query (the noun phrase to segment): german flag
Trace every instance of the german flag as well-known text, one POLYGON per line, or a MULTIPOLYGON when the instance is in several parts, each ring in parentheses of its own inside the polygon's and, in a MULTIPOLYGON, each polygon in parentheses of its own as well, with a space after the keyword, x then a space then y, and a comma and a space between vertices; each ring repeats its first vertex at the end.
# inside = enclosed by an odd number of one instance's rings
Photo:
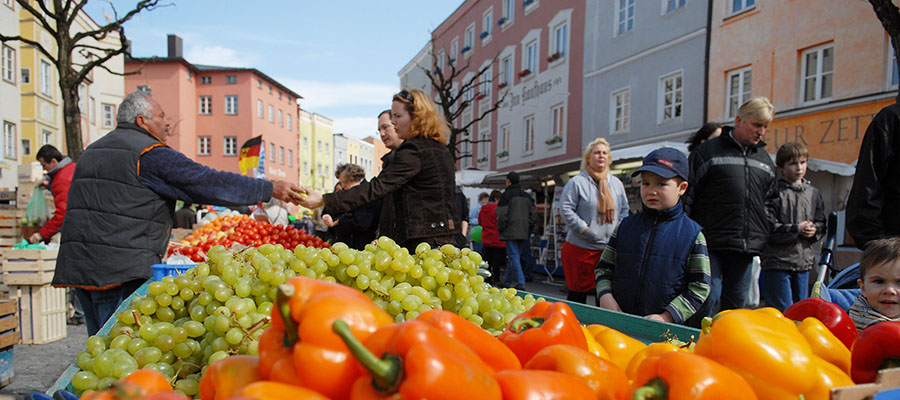
POLYGON ((262 140, 262 136, 258 136, 248 140, 242 145, 239 160, 239 164, 242 175, 246 175, 247 171, 257 168, 259 164, 259 158, 262 140))

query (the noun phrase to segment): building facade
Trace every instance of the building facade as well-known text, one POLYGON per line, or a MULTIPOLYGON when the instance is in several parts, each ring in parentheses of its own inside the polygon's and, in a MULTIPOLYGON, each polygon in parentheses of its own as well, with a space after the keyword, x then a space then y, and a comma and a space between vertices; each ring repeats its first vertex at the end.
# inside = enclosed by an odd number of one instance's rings
POLYGON ((381 172, 382 168, 382 163, 381 158, 385 155, 390 151, 379 138, 371 136, 363 139, 363 141, 372 145, 372 177, 377 176, 381 172))
POLYGON ((787 142, 799 142, 808 147, 810 154, 808 179, 822 191, 827 210, 844 210, 862 138, 875 113, 885 106, 894 103, 898 83, 895 56, 888 37, 868 2, 849 2, 837 0, 766 1, 741 0, 732 2, 714 2, 711 19, 708 113, 710 120, 733 124, 737 106, 749 96, 765 96, 772 100, 777 114, 766 135, 768 153, 774 154, 779 146, 787 142))
POLYGON ((400 78, 400 87, 410 89, 414 88, 423 90, 430 95, 432 91, 432 84, 425 71, 431 70, 434 64, 432 48, 432 43, 429 41, 410 62, 402 68, 398 74, 400 78))
MULTIPOLYGON (((18 146, 20 133, 22 128, 22 104, 20 87, 22 83, 20 73, 20 63, 22 52, 18 40, 0 44, 0 95, 0 123, 2 123, 2 136, 0 136, 0 148, 3 153, 0 157, 0 188, 11 190, 17 186, 17 166, 19 162, 18 146)), ((0 6, 0 33, 7 36, 18 36, 20 31, 19 14, 19 7, 15 1, 3 0, 0 6)))
POLYGON ((464 112, 457 124, 469 122, 499 101, 501 107, 474 125, 469 133, 476 143, 459 145, 459 154, 472 156, 461 159, 459 169, 501 170, 515 170, 527 177, 540 179, 553 176, 580 158, 582 143, 582 83, 585 12, 584 2, 535 0, 524 1, 508 0, 480 1, 468 0, 452 13, 432 34, 434 68, 449 74, 451 64, 462 71, 454 82, 457 87, 475 77, 479 85, 463 95, 474 104, 464 112), (483 76, 475 76, 482 69, 487 70, 483 76))
POLYGON ((310 187, 319 192, 326 193, 333 191, 333 159, 334 155, 333 136, 333 121, 327 117, 301 109, 300 114, 300 139, 301 185, 310 187))
POLYGON ((236 68, 193 64, 183 58, 181 38, 170 34, 168 57, 134 58, 128 59, 125 65, 126 71, 135 73, 126 76, 125 87, 128 93, 138 90, 149 92, 161 104, 173 125, 166 143, 195 161, 215 169, 240 173, 239 162, 240 147, 252 137, 263 136, 263 159, 266 179, 284 180, 293 183, 299 183, 299 100, 301 96, 258 70, 251 68, 236 68))

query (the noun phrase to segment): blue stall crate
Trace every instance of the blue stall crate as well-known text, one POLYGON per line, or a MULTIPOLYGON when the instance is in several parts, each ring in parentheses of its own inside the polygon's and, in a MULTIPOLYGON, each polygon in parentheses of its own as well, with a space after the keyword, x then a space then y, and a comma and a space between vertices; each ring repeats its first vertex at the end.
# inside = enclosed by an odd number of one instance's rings
POLYGON ((196 266, 196 264, 181 264, 177 265, 163 264, 156 264, 151 266, 153 272, 153 276, 152 281, 159 281, 163 278, 167 276, 175 277, 196 266))

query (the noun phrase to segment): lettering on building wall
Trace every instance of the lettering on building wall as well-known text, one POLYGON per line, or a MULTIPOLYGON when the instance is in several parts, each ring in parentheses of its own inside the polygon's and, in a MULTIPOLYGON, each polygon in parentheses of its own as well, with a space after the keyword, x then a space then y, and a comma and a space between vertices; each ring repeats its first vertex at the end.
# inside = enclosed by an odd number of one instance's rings
POLYGON ((862 106, 852 107, 834 111, 774 121, 767 132, 768 152, 775 153, 780 146, 789 142, 796 142, 805 145, 810 151, 810 157, 845 163, 852 163, 857 158, 859 147, 866 130, 876 114, 883 104, 877 103, 871 103, 862 106))
POLYGON ((551 91, 553 87, 562 84, 562 77, 557 77, 557 78, 543 82, 539 82, 536 80, 532 85, 523 85, 519 94, 511 94, 508 100, 506 100, 504 106, 508 107, 510 111, 515 107, 528 101, 534 99, 536 99, 542 95, 551 91))

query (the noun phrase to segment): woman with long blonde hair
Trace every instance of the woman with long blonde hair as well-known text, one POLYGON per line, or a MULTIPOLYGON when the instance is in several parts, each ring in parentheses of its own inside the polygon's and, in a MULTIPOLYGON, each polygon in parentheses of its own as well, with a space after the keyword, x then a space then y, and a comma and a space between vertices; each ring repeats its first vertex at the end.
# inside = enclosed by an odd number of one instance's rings
POLYGON ((567 182, 561 195, 560 210, 568 231, 566 239, 561 251, 566 283, 569 290, 568 300, 585 303, 588 294, 595 289, 594 268, 615 228, 629 214, 629 207, 624 187, 620 180, 609 173, 611 161, 609 143, 603 138, 597 138, 587 145, 583 156, 582 171, 567 182))
POLYGON ((413 251, 421 241, 436 246, 447 244, 456 244, 456 235, 460 233, 460 221, 456 205, 455 186, 455 164, 446 145, 449 140, 450 129, 448 124, 428 95, 419 89, 403 89, 392 97, 391 120, 397 135, 405 141, 398 147, 391 163, 376 177, 369 182, 364 182, 352 188, 324 195, 308 188, 301 188, 308 196, 299 204, 311 209, 327 205, 330 211, 337 213, 346 212, 386 196, 392 196, 393 226, 380 228, 381 231, 394 232, 396 243, 413 251))

